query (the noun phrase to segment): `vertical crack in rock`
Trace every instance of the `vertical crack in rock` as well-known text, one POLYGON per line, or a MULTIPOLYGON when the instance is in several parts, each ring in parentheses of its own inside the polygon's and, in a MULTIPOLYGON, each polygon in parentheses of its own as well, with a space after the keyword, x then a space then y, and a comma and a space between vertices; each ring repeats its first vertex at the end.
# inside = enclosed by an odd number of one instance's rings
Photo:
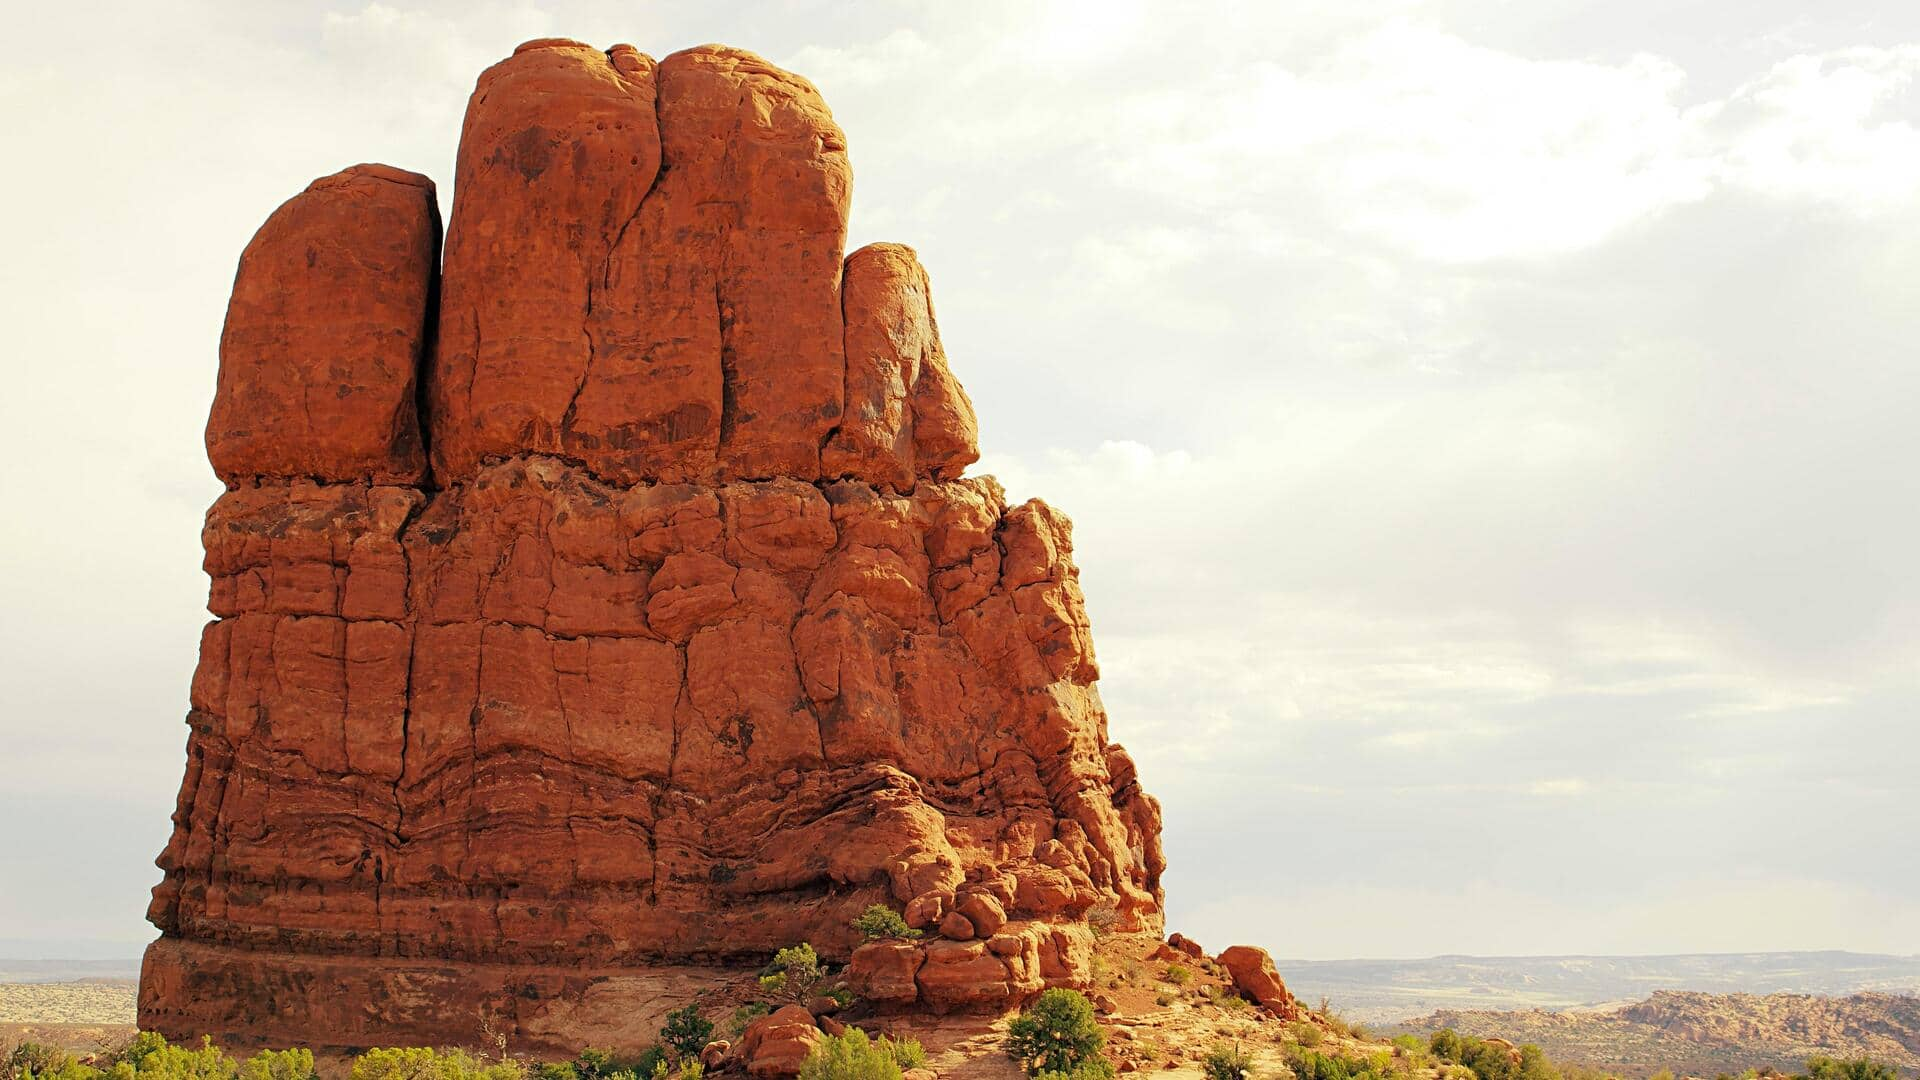
POLYGON ((910 248, 886 243, 844 253, 850 181, 844 138, 812 85, 745 51, 707 45, 662 59, 556 39, 528 43, 481 75, 465 119, 444 257, 432 182, 382 165, 359 165, 316 182, 275 211, 243 252, 224 331, 207 453, 227 486, 202 529, 211 613, 192 687, 187 762, 149 918, 162 930, 143 966, 140 1023, 170 1035, 338 1047, 462 1042, 476 1008, 539 984, 543 999, 506 1017, 516 1047, 535 1052, 609 1043, 613 1020, 581 1005, 597 979, 660 979, 649 964, 760 961, 779 947, 809 940, 871 996, 941 1008, 1010 1006, 1050 985, 1086 985, 1095 906, 1140 930, 1161 926, 1159 810, 1107 729, 1066 517, 1037 501, 1010 509, 997 482, 961 475, 978 454, 973 412, 941 349, 925 270, 910 248), (884 986, 850 921, 874 902, 920 916, 964 902, 1005 915, 982 964, 931 965, 884 986), (560 985, 539 981, 555 965, 587 975, 560 985))

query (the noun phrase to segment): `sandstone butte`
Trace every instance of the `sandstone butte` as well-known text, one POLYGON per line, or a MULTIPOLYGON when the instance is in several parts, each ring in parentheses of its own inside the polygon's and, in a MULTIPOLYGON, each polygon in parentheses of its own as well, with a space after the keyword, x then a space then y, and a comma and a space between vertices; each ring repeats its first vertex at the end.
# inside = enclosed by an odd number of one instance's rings
POLYGON ((962 476, 977 456, 973 410, 943 355, 925 273, 911 249, 886 243, 844 253, 851 176, 843 136, 813 85, 747 52, 709 45, 665 57, 545 39, 526 44, 481 75, 465 115, 444 252, 433 182, 384 165, 360 165, 316 181, 273 213, 242 254, 223 335, 207 452, 226 486, 202 531, 212 610, 192 684, 186 771, 148 917, 163 932, 144 957, 139 1022, 170 1036, 334 1047, 468 1042, 485 1012, 524 1049, 596 1046, 627 1017, 683 1003, 702 970, 754 962, 801 940, 840 963, 868 1001, 915 1009, 1001 1008, 1088 977, 1092 913, 1123 930, 1162 930, 1160 810, 1107 730, 1067 518, 1039 500, 1010 508, 994 480, 962 476), (861 946, 849 923, 875 902, 903 911, 927 936, 916 943, 861 946))

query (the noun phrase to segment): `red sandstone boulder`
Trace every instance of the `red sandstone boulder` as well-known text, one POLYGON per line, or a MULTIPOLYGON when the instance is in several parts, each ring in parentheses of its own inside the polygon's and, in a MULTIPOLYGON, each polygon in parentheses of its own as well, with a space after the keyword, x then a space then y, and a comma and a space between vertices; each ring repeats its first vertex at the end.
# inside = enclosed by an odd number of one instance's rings
POLYGON ((1007 916, 1000 902, 992 894, 982 891, 971 891, 960 897, 956 911, 967 920, 973 935, 983 938, 989 938, 1000 930, 1007 922, 1007 916))
POLYGON ((1177 932, 1172 934, 1167 938, 1166 943, 1170 948, 1192 959, 1202 959, 1206 954, 1204 948, 1197 943, 1177 932))
POLYGON ((849 987, 858 998, 878 1004, 901 1004, 913 1002, 918 996, 916 976, 925 959, 923 949, 918 945, 900 942, 871 942, 854 950, 845 973, 849 987))
POLYGON ((753 1021, 743 1033, 738 1055, 751 1075, 758 1077, 788 1077, 797 1075, 801 1064, 823 1038, 812 1014, 800 1005, 788 1005, 753 1021))
POLYGON ((1238 945, 1225 950, 1216 958, 1228 971, 1236 988, 1284 1020, 1298 1019, 1299 1013, 1298 1004, 1285 986, 1266 951, 1257 947, 1238 945))
POLYGON ((220 477, 232 483, 264 477, 413 484, 424 477, 425 457, 416 410, 417 375, 427 340, 440 236, 434 184, 423 176, 380 165, 359 165, 317 180, 274 212, 242 253, 221 341, 219 382, 206 433, 209 458, 220 477))

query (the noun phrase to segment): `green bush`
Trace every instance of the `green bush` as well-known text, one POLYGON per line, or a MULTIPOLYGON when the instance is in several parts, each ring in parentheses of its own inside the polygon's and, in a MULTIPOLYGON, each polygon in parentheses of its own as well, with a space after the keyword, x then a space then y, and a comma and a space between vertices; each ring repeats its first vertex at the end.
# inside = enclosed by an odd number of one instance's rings
POLYGON ((1250 1007, 1251 1003, 1231 988, 1210 985, 1205 988, 1206 999, 1213 1005, 1230 1010, 1243 1010, 1250 1007))
POLYGON ((919 1041, 910 1037, 897 1039, 882 1036, 878 1041, 878 1045, 888 1052, 902 1071, 926 1067, 927 1057, 924 1049, 919 1041))
POLYGON ((1034 1004, 1009 1023, 1006 1047, 1008 1055, 1021 1064, 1023 1070, 1036 1077, 1045 1073, 1074 1073, 1087 1063, 1096 1060, 1106 1037, 1097 1024, 1092 1003, 1080 992, 1057 987, 1043 992, 1034 1004))
POLYGON ((772 1010, 766 1002, 755 1002, 737 1007, 728 1021, 729 1038, 739 1038, 755 1019, 768 1014, 772 1010))
POLYGON ((583 1049, 571 1066, 574 1075, 581 1080, 600 1080, 621 1071, 621 1066, 615 1060, 611 1051, 598 1048, 588 1047, 583 1049))
POLYGON ((849 1027, 840 1035, 823 1038, 801 1065, 797 1080, 900 1080, 901 1068, 892 1051, 883 1044, 872 1043, 860 1028, 849 1027))
POLYGON ((1826 1056, 1815 1056, 1807 1060, 1807 1072, 1795 1080, 1898 1080, 1899 1074, 1895 1068, 1863 1056, 1849 1059, 1838 1059, 1826 1056))
POLYGON ((1287 1055, 1287 1063, 1297 1080, 1382 1080, 1391 1073, 1379 1060, 1358 1060, 1316 1051, 1297 1049, 1287 1055))
POLYGON ((773 959, 760 975, 759 984, 762 990, 772 996, 802 1003, 811 997, 815 988, 825 974, 825 970, 811 944, 803 943, 779 950, 773 959))
POLYGON ((5 1058, 5 1075, 9 1077, 41 1077, 55 1075, 74 1062, 71 1055, 59 1047, 29 1041, 20 1043, 11 1050, 5 1058))
POLYGON ((1097 1057, 1083 1062, 1071 1072, 1043 1071, 1034 1075, 1034 1080, 1113 1080, 1114 1074, 1113 1066, 1103 1058, 1097 1057))
POLYGON ((315 1075, 314 1057, 311 1051, 306 1049, 290 1049, 279 1051, 261 1051, 248 1058, 239 1070, 239 1080, 311 1080, 315 1075))
POLYGON ((538 1064, 533 1071, 534 1080, 579 1080, 579 1074, 572 1062, 547 1062, 538 1064))
POLYGON ((1184 987, 1192 980, 1192 972, 1190 968, 1177 962, 1168 964, 1162 977, 1167 982, 1177 987, 1184 987))
POLYGON ((1295 1020, 1289 1027, 1289 1034, 1295 1043, 1301 1047, 1311 1049, 1319 1046, 1324 1040, 1324 1034, 1318 1026, 1308 1021, 1302 1020, 1295 1020))
POLYGON ((1254 1075, 1254 1061, 1239 1045, 1222 1043, 1210 1049, 1202 1062, 1202 1069, 1209 1080, 1250 1080, 1254 1075))
POLYGON ((669 1013, 665 1023, 659 1034, 660 1042, 683 1058, 697 1058, 703 1048, 711 1041, 715 1024, 701 1017, 697 1004, 690 1003, 682 1008, 669 1013))
POLYGON ((521 1066, 514 1062, 487 1063, 475 1059, 462 1050, 454 1049, 440 1051, 430 1048, 415 1047, 411 1048, 378 1048, 367 1051, 354 1060, 350 1072, 351 1080, 523 1080, 524 1072, 521 1066))
MULTIPOLYGON (((201 1046, 197 1050, 170 1044, 155 1034, 151 1039, 138 1043, 115 1067, 126 1066, 142 1080, 230 1080, 240 1072, 237 1064, 208 1038, 203 1038, 201 1046)), ((311 1057, 309 1053, 307 1064, 311 1076, 311 1057)))
POLYGON ((670 1066, 669 1062, 663 1058, 657 1061, 648 1075, 651 1080, 702 1080, 704 1073, 704 1066, 697 1058, 689 1057, 680 1061, 677 1068, 670 1066))
POLYGON ((882 904, 875 904, 868 907, 862 915, 855 919, 852 925, 867 941, 884 940, 912 940, 922 938, 922 932, 907 925, 901 914, 882 904))
POLYGON ((1443 1061, 1464 1066, 1479 1080, 1563 1080, 1560 1070, 1553 1066, 1538 1047, 1530 1044, 1517 1048, 1517 1053, 1503 1044, 1490 1042, 1443 1028, 1430 1036, 1428 1045, 1432 1054, 1443 1061))

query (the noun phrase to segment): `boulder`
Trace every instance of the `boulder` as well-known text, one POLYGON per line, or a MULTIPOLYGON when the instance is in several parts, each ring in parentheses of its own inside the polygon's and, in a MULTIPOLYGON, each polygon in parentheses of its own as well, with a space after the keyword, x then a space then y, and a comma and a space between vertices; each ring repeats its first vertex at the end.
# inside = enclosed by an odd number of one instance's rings
POLYGON ((1297 1002, 1284 985, 1268 953, 1257 947, 1237 945, 1222 952, 1216 959, 1229 973, 1235 987, 1249 998, 1285 1020, 1298 1019, 1300 1012, 1297 1002))
POLYGON ((974 936, 989 938, 1000 930, 1008 921, 1006 913, 1000 902, 991 894, 979 890, 963 894, 958 901, 956 911, 967 920, 974 936))
POLYGON ((751 1075, 758 1077, 789 1077, 797 1075, 801 1064, 822 1039, 822 1032, 816 1027, 813 1015, 800 1005, 787 1005, 752 1022, 743 1033, 738 1055, 751 1075))
POLYGON ((1206 953, 1202 946, 1180 933, 1176 932, 1166 938, 1166 944, 1172 949, 1192 959, 1201 959, 1205 957, 1206 953))
POLYGON ((898 942, 871 942, 855 949, 846 970, 847 985, 857 997, 878 1004, 901 1004, 913 1002, 918 996, 916 976, 925 958, 922 948, 914 944, 898 942))

